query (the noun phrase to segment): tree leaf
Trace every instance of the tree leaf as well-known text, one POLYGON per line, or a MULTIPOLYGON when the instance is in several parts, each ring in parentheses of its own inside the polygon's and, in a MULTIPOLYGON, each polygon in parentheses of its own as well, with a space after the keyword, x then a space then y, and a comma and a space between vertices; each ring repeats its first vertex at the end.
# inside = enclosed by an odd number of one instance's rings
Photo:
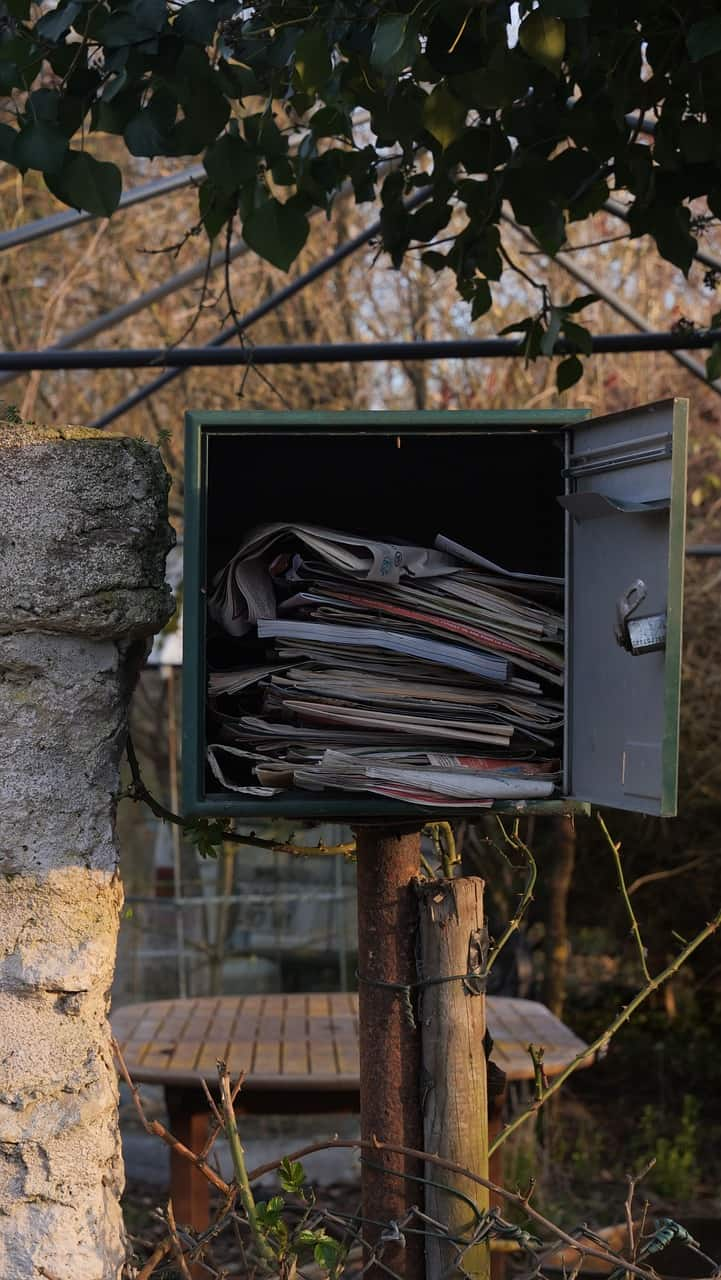
POLYGON ((58 172, 63 164, 68 147, 68 140, 56 123, 38 120, 25 125, 18 135, 15 144, 12 161, 24 172, 29 169, 41 170, 45 174, 58 172))
POLYGON ((540 0, 540 8, 545 15, 566 19, 578 19, 588 17, 590 13, 590 0, 540 0))
POLYGON ((433 250, 428 250, 421 254, 421 262, 430 269, 437 272, 447 267, 449 268, 453 265, 448 260, 447 255, 445 255, 433 250))
POLYGON ((712 347, 709 355, 706 361, 706 374, 709 382, 713 382, 721 377, 721 342, 715 342, 712 347))
POLYGON ((292 200, 283 204, 273 198, 253 210, 243 221, 242 233, 247 245, 261 257, 282 270, 287 271, 295 260, 303 247, 308 236, 309 226, 305 212, 292 200))
POLYGON ((311 131, 315 137, 323 137, 340 136, 352 139, 352 126, 349 117, 337 107, 326 106, 314 112, 309 121, 311 131))
POLYGON ((210 0, 191 0, 183 5, 173 25, 173 33, 182 39, 194 42, 204 47, 211 43, 221 16, 217 6, 210 0))
POLYGON ((10 163, 15 163, 14 156, 15 144, 19 135, 17 131, 8 125, 0 124, 0 160, 10 163))
POLYGON ((53 43, 64 37, 83 8, 81 0, 67 0, 64 4, 60 4, 53 10, 43 15, 39 20, 36 26, 37 35, 53 43))
POLYGON ((585 326, 579 325, 565 318, 562 323, 563 332, 566 338, 581 352, 586 355, 591 355, 593 347, 592 336, 590 332, 585 326))
POLYGON ((372 67, 388 77, 397 76, 408 66, 414 62, 420 48, 418 34, 408 14, 386 14, 379 18, 373 36, 370 61, 372 67))
POLYGON ((441 145, 444 150, 460 136, 464 128, 467 111, 466 106, 450 92, 445 84, 439 84, 425 100, 422 115, 424 126, 441 145))
MULTIPOLYGON (((280 1164, 278 1174, 282 1189, 288 1193, 299 1193, 306 1179, 305 1171, 302 1164, 297 1161, 291 1161, 285 1156, 280 1164)), ((314 1234, 310 1233, 313 1241, 315 1240, 314 1234)))
POLYGON ((490 286, 486 280, 479 280, 476 284, 473 291, 471 307, 471 320, 472 322, 488 312, 492 305, 492 296, 490 286))
POLYGON ((580 380, 584 371, 582 362, 577 356, 573 355, 561 361, 556 370, 556 380, 557 388, 560 393, 564 392, 580 380))
POLYGON ((224 194, 230 194, 256 178, 258 165, 258 157, 252 148, 239 136, 227 133, 218 138, 206 151, 203 162, 206 172, 216 188, 224 194))
POLYGON ((721 16, 714 16, 694 23, 689 29, 686 42, 689 55, 692 62, 696 62, 721 51, 721 16))
POLYGON ((330 1271, 335 1267, 339 1260, 342 1252, 342 1247, 339 1242, 326 1235, 316 1243, 314 1250, 314 1256, 315 1260, 320 1267, 326 1271, 330 1271))
POLYGON ((115 164, 98 160, 87 152, 69 151, 58 174, 45 174, 45 182, 52 194, 69 206, 102 217, 109 217, 117 208, 122 191, 122 174, 115 164))
POLYGON ((295 54, 295 70, 298 83, 304 91, 312 93, 318 90, 328 79, 332 70, 330 54, 324 28, 317 24, 304 32, 297 44, 295 54))
POLYGON ((566 314, 574 314, 591 305, 599 300, 597 295, 593 293, 589 293, 577 297, 570 302, 564 305, 563 310, 566 314))
POLYGON ((209 179, 201 185, 198 192, 199 212, 202 223, 211 242, 234 214, 236 207, 235 198, 218 190, 209 179))
POLYGON ((649 230, 656 242, 659 251, 663 257, 681 269, 687 277, 698 246, 696 238, 690 233, 690 212, 687 207, 665 205, 654 208, 649 230))
POLYGON ((5 0, 7 10, 10 15, 20 21, 24 21, 29 17, 31 9, 31 0, 5 0))
POLYGON ((41 88, 29 94, 25 115, 26 120, 41 120, 54 123, 58 122, 58 111, 61 100, 59 92, 46 88, 41 88))
POLYGON ((141 109, 128 123, 124 131, 124 139, 130 153, 135 156, 152 158, 160 154, 167 154, 168 136, 174 123, 177 110, 177 104, 167 91, 160 89, 155 91, 149 105, 141 109))
POLYGON ((519 32, 519 44, 526 54, 557 77, 560 73, 566 46, 565 23, 558 17, 547 16, 538 9, 534 9, 522 22, 519 32))

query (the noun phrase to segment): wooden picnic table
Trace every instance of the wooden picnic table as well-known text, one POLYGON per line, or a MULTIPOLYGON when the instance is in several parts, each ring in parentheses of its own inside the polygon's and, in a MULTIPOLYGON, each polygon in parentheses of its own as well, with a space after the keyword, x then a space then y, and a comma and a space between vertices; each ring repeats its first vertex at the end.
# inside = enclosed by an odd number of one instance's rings
MULTIPOLYGON (((201 1081, 217 1087, 217 1060, 225 1060, 232 1077, 247 1073, 237 1101, 238 1114, 345 1114, 359 1111, 358 998, 354 993, 246 995, 157 1001, 118 1008, 110 1016, 113 1030, 133 1081, 164 1085, 171 1132, 190 1149, 199 1151, 207 1138, 208 1108, 201 1081)), ((543 1045, 546 1075, 554 1076, 588 1046, 538 1001, 503 997, 487 997, 487 1025, 494 1042, 492 1059, 510 1081, 533 1079, 534 1071, 528 1045, 543 1045)), ((208 1183, 188 1162, 171 1152, 171 1191, 177 1220, 203 1230, 209 1221, 208 1183)), ((492 1129, 500 1124, 500 1110, 490 1116, 492 1129)))

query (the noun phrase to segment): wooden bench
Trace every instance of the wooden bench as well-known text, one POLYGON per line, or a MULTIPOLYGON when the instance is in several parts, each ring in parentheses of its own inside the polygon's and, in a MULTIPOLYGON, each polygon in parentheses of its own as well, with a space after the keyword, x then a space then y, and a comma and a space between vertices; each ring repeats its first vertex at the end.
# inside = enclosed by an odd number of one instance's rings
MULTIPOLYGON (((113 1031, 134 1081, 164 1085, 171 1131, 190 1149, 199 1151, 207 1138, 208 1109, 201 1082, 217 1086, 217 1060, 225 1061, 233 1077, 243 1070, 247 1075, 237 1103, 238 1115, 345 1114, 359 1111, 358 997, 349 993, 257 995, 158 1001, 119 1008, 111 1016, 113 1031)), ((486 1003, 488 1028, 494 1041, 493 1060, 511 1082, 533 1078, 533 1066, 528 1049, 530 1043, 544 1046, 544 1066, 548 1077, 558 1073, 587 1046, 540 1002, 491 996, 486 1003)), ((209 1224, 209 1184, 188 1162, 171 1153, 171 1191, 177 1220, 201 1230, 209 1224)), ((491 1129, 497 1131, 500 1121, 500 1109, 490 1116, 491 1129)))

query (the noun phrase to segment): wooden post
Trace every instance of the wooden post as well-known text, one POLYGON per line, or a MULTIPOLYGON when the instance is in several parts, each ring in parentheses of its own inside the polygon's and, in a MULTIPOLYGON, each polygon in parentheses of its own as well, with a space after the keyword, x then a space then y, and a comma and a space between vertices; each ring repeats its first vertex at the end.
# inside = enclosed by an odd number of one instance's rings
MULTIPOLYGON (((357 830, 360 1100, 362 1138, 376 1138, 417 1149, 422 1148, 422 1121, 420 1103, 420 1034, 399 985, 411 985, 416 979, 417 905, 413 885, 420 867, 420 829, 400 822, 396 825, 364 825, 357 830)), ((402 1221, 413 1205, 423 1207, 423 1184, 403 1175, 424 1176, 420 1163, 392 1153, 379 1152, 362 1163, 363 1240, 372 1248, 386 1225, 402 1221)), ((408 1234, 404 1246, 388 1244, 383 1247, 382 1263, 405 1280, 424 1280, 423 1236, 408 1234)), ((371 1267, 368 1276, 386 1280, 387 1272, 381 1267, 371 1267)))
MULTIPOLYGON (((420 979, 452 979, 448 981, 431 981, 421 991, 422 1070, 424 1085, 424 1150, 436 1153, 484 1177, 488 1177, 488 1109, 485 1048, 486 999, 480 982, 458 976, 482 970, 484 953, 483 908, 483 881, 477 876, 417 883, 420 912, 420 979)), ((477 1221, 467 1201, 438 1187, 426 1185, 426 1214, 445 1225, 453 1237, 471 1240, 477 1221)), ((454 1263, 459 1260, 456 1248, 435 1235, 426 1236, 426 1280, 438 1280, 454 1273, 454 1263)), ((482 1212, 488 1208, 488 1195, 466 1178, 428 1166, 427 1177, 471 1198, 482 1212)), ((462 1256, 462 1273, 477 1280, 489 1280, 490 1254, 488 1242, 475 1245, 462 1256)))

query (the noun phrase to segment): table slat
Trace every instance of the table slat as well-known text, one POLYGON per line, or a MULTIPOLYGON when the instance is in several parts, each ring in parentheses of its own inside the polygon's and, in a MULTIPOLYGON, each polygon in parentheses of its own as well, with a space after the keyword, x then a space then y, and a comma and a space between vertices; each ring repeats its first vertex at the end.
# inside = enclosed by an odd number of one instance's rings
MULTIPOLYGON (((253 1089, 256 1079, 266 1089, 272 1080, 280 1088, 358 1088, 358 998, 354 993, 311 993, 305 994, 229 996, 153 1002, 119 1008, 112 1013, 112 1027, 133 1079, 160 1081, 169 1085, 205 1078, 210 1084, 217 1080, 217 1059, 226 1061, 232 1075, 246 1072, 245 1088, 253 1089)), ((588 1046, 539 1002, 505 997, 489 997, 487 1002, 488 1028, 494 1040, 494 1060, 510 1079, 533 1078, 533 1068, 528 1044, 543 1046, 546 1074, 555 1075, 588 1046)))

